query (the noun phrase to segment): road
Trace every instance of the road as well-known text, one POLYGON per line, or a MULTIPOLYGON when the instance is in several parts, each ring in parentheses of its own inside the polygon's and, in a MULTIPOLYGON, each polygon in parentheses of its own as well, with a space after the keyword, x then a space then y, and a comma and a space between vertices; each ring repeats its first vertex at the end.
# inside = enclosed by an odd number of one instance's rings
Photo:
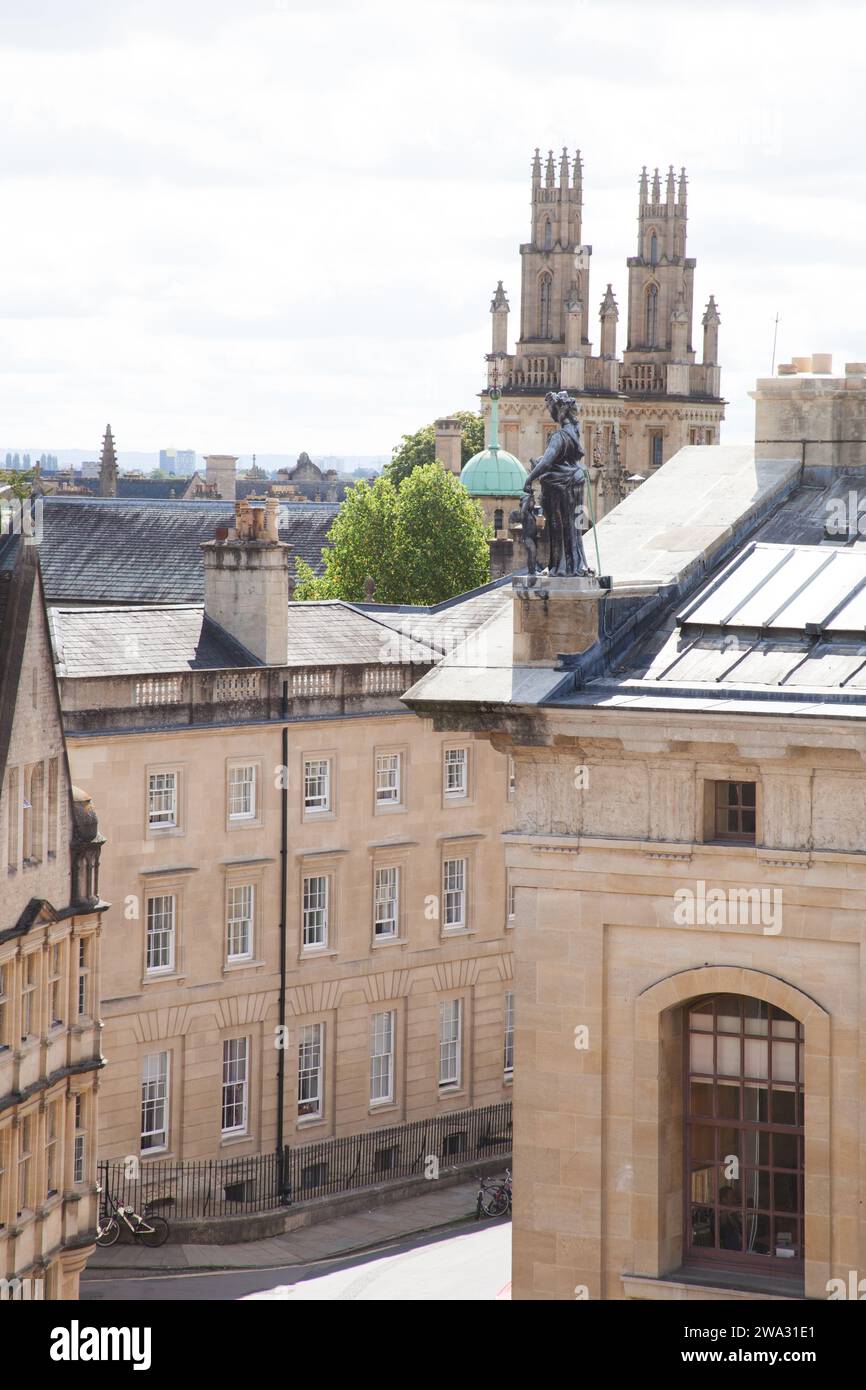
POLYGON ((489 1301, 509 1297, 511 1221, 499 1220, 479 1225, 474 1222, 442 1234, 407 1238, 355 1256, 346 1256, 303 1266, 294 1265, 270 1270, 156 1276, 144 1279, 109 1277, 82 1278, 80 1298, 84 1301, 226 1301, 245 1299, 340 1301, 489 1301))

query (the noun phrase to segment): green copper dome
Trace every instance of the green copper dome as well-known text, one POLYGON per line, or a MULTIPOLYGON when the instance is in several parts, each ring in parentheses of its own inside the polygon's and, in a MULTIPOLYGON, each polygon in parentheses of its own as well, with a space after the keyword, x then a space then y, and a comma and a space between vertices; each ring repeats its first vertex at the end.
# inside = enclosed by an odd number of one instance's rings
POLYGON ((491 445, 475 455, 467 462, 461 473, 461 480, 470 494, 478 496, 521 496, 527 476, 527 471, 515 456, 500 447, 491 445))

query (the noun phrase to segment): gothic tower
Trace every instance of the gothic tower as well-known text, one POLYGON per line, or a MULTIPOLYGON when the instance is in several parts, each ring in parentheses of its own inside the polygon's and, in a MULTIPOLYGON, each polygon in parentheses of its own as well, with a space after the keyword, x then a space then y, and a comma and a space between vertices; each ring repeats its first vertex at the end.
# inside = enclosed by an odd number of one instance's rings
POLYGON ((531 220, 530 241, 520 246, 522 265, 521 332, 519 343, 524 350, 562 354, 568 337, 574 345, 571 350, 588 353, 585 312, 588 301, 589 262, 590 247, 581 248, 582 164, 579 149, 570 162, 567 149, 563 148, 557 173, 552 150, 548 154, 543 180, 540 154, 536 148, 532 169, 531 220))
POLYGON ((650 184, 645 166, 640 177, 637 256, 628 257, 629 283, 627 339, 624 357, 625 364, 639 361, 660 364, 674 360, 695 361, 691 338, 695 260, 686 256, 687 212, 686 173, 682 168, 677 185, 670 165, 663 198, 658 168, 650 184), (673 325, 681 324, 683 308, 687 319, 686 348, 680 346, 681 331, 673 325), (672 357, 674 350, 686 356, 672 357))
POLYGON ((117 462, 110 424, 106 428, 106 432, 103 440, 100 464, 100 495, 104 497, 117 497, 117 462))
POLYGON ((687 186, 684 168, 677 179, 672 165, 664 181, 656 170, 651 180, 644 168, 640 178, 637 255, 629 257, 626 339, 622 360, 617 357, 618 305, 610 284, 600 306, 600 345, 596 354, 588 338, 590 246, 582 245, 582 161, 578 150, 571 161, 565 148, 557 167, 551 151, 543 168, 538 149, 532 164, 530 241, 520 246, 522 287, 519 338, 513 351, 508 350, 509 299, 500 280, 491 303, 491 350, 487 355, 487 388, 482 394, 488 446, 491 442, 493 396, 498 400, 499 431, 504 449, 525 463, 540 456, 554 427, 544 400, 549 389, 566 389, 574 395, 596 494, 598 516, 619 497, 623 476, 630 487, 636 476, 646 476, 684 446, 716 443, 725 408, 720 387, 718 310, 711 296, 703 317, 703 361, 697 361, 692 338, 695 260, 686 256, 687 186))

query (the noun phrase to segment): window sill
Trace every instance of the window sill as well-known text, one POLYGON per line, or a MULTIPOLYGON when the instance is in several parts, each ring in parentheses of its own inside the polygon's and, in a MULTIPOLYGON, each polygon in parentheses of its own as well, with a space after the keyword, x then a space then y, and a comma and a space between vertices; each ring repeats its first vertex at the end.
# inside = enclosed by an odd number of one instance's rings
POLYGON ((226 823, 226 829, 229 833, 235 830, 251 829, 256 828, 263 828, 263 821, 261 817, 228 819, 226 823))
POLYGON ((152 986, 167 982, 176 983, 183 983, 187 978, 186 973, 179 973, 172 971, 147 974, 142 978, 142 986, 152 986))
POLYGON ((803 1280, 768 1274, 757 1275, 741 1269, 736 1271, 720 1268, 708 1269, 696 1266, 692 1268, 681 1268, 669 1274, 657 1277, 623 1274, 621 1278, 624 1298, 645 1301, 799 1301, 804 1299, 803 1280))
POLYGON ((468 936, 476 934, 476 929, 468 926, 443 927, 440 931, 440 936, 442 940, 454 937, 468 936))
POLYGON ((260 969, 268 963, 262 959, 245 958, 225 962, 222 968, 224 974, 228 973, 232 973, 246 969, 260 969))
POLYGON ((254 1138, 249 1132, 240 1133, 221 1134, 220 1143, 220 1148, 225 1148, 237 1146, 244 1143, 252 1142, 254 1138))
POLYGON ((310 1116, 298 1117, 296 1124, 298 1129, 306 1129, 326 1125, 326 1121, 324 1117, 320 1115, 310 1116))
POLYGON ((368 1107, 368 1114, 371 1116, 377 1116, 383 1113, 391 1113, 398 1112, 400 1108, 399 1104, 392 1100, 389 1101, 371 1102, 368 1107))
POLYGON ((408 945, 408 938, 405 936, 389 936, 387 937, 374 937, 371 942, 371 950, 378 950, 390 947, 408 945))
POLYGON ((448 1099, 460 1096, 465 1095, 465 1087, 460 1084, 450 1084, 439 1086, 438 1093, 440 1099, 448 1099))
POLYGON ((408 811, 407 804, 400 802, 388 803, 387 801, 382 803, 376 803, 374 810, 374 815, 385 815, 405 813, 408 811))
POLYGON ((331 958, 337 956, 338 952, 337 948, 328 946, 320 947, 307 947, 302 949, 298 957, 299 961, 307 961, 322 958, 331 958))

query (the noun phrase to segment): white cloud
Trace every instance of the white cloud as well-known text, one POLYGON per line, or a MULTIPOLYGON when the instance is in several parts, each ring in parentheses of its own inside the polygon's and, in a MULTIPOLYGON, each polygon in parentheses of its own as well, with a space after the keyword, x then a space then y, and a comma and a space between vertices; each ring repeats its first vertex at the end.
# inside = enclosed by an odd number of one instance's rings
POLYGON ((0 179, 5 278, 0 319, 1 447, 95 447, 110 417, 121 449, 154 449, 177 442, 206 450, 383 453, 406 431, 445 411, 470 405, 482 383, 490 291, 500 277, 510 292, 514 325, 519 301, 519 244, 527 235, 529 165, 534 147, 582 146, 585 165, 584 239, 593 245, 592 310, 610 279, 624 311, 640 164, 687 165, 690 181, 689 252, 697 257, 696 318, 712 290, 720 306, 723 389, 731 403, 723 439, 750 438, 752 411, 746 392, 769 367, 775 313, 781 316, 777 360, 814 350, 862 360, 866 273, 861 267, 864 196, 860 120, 865 27, 857 4, 765 0, 761 6, 620 0, 467 0, 311 4, 277 0, 44 0, 38 7, 0 0, 0 103, 6 140, 0 179))

